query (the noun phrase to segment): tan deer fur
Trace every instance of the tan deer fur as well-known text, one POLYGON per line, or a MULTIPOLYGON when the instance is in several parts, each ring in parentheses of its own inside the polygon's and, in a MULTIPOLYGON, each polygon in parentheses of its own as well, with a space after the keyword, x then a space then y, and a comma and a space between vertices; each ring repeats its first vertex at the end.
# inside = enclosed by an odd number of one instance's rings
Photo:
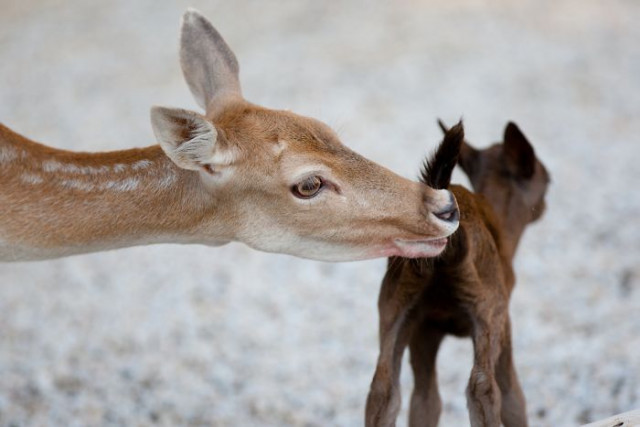
POLYGON ((84 153, 64 151, 38 144, 0 125, 0 261, 35 260, 137 245, 167 242, 218 245, 237 240, 260 250, 322 260, 339 261, 398 255, 410 257, 438 255, 444 247, 444 238, 457 229, 456 204, 450 192, 407 180, 347 149, 329 127, 316 120, 284 111, 271 110, 247 102, 241 94, 236 56, 209 22, 195 10, 188 10, 183 17, 180 58, 185 78, 198 103, 206 110, 204 115, 181 109, 154 107, 151 112, 152 124, 159 146, 104 153, 84 153))

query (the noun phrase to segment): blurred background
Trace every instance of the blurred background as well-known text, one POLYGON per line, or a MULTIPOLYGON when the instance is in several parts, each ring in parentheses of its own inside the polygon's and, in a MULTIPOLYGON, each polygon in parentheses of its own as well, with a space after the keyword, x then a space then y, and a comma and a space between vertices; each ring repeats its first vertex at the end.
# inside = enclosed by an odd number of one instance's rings
MULTIPOLYGON (((178 61, 179 18, 188 6, 195 6, 219 29, 239 58, 243 90, 248 100, 272 108, 289 109, 328 122, 351 148, 405 176, 415 179, 423 156, 434 149, 441 136, 436 117, 451 123, 464 116, 468 139, 481 148, 500 139, 507 120, 517 121, 550 171, 553 181, 544 218, 525 233, 516 258, 517 286, 512 300, 515 358, 533 426, 575 425, 640 407, 640 140, 640 3, 632 0, 492 0, 334 1, 158 1, 0 0, 0 122, 25 136, 56 147, 84 151, 112 150, 154 144, 148 116, 152 104, 198 109, 182 79, 178 61)), ((44 262, 0 264, 0 426, 174 425, 259 426, 358 426, 363 424, 364 405, 377 356, 377 295, 386 260, 339 264, 323 263, 255 252, 237 243, 218 248, 169 245, 142 247, 44 262)), ((464 391, 471 366, 471 341, 447 338, 437 361, 444 407, 441 426, 468 426, 464 391)), ((403 370, 404 409, 407 403, 412 380, 403 370)), ((467 183, 458 171, 453 181, 467 183)), ((405 408, 399 424, 407 424, 405 408)))

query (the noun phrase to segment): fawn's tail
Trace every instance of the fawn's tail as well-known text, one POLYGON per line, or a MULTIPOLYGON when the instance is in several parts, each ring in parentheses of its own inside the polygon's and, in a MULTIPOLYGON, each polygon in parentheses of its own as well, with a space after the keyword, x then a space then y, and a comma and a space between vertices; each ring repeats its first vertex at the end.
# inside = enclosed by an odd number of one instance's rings
POLYGON ((464 138, 464 130, 462 120, 450 129, 446 128, 442 121, 438 120, 439 125, 445 134, 443 139, 436 151, 432 154, 430 158, 425 159, 421 173, 421 181, 426 184, 435 189, 444 189, 449 186, 453 170, 457 162, 460 151, 464 138))

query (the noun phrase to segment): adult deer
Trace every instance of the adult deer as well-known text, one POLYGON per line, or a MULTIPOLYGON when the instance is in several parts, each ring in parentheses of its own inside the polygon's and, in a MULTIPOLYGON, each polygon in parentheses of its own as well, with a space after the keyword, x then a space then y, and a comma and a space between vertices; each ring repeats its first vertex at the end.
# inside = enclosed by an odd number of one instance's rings
POLYGON ((527 425, 525 402, 513 363, 508 302, 516 280, 512 265, 516 248, 526 226, 540 217, 545 209, 544 197, 549 183, 549 175, 526 138, 515 124, 509 123, 505 130, 503 143, 496 144, 484 150, 476 150, 463 141, 464 132, 460 123, 449 131, 441 124, 446 136, 433 159, 428 162, 423 172, 423 181, 437 188, 446 188, 459 155, 459 164, 468 176, 476 193, 472 193, 458 185, 450 186, 460 205, 460 229, 450 237, 450 243, 439 257, 427 259, 390 258, 379 296, 380 330, 380 355, 368 398, 366 410, 366 426, 393 427, 400 408, 400 364, 405 347, 409 346, 415 385, 411 400, 409 426, 436 426, 441 410, 435 365, 438 349, 445 335, 470 336, 474 345, 474 361, 467 389, 467 397, 471 426, 498 426, 502 423, 507 427, 523 427, 527 425))
POLYGON ((180 56, 182 69, 189 87, 205 114, 180 109, 157 107, 151 109, 151 121, 159 146, 104 153, 79 153, 64 151, 38 144, 0 125, 0 261, 36 260, 137 245, 167 242, 218 245, 237 240, 259 250, 322 260, 340 261, 399 255, 409 257, 430 256, 441 251, 446 237, 457 228, 456 203, 450 191, 433 189, 401 177, 346 148, 331 129, 319 121, 288 112, 271 110, 250 103, 242 97, 236 56, 212 25, 196 11, 188 10, 182 18, 180 56))

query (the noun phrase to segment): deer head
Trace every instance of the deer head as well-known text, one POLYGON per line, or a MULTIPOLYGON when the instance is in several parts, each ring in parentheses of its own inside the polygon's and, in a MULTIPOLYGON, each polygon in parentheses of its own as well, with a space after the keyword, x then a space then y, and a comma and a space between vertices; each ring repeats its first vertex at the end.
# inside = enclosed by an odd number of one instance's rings
POLYGON ((263 251, 284 253, 321 260, 339 261, 391 256, 420 257, 437 255, 443 248, 442 239, 456 230, 458 223, 455 200, 448 190, 435 190, 423 184, 407 180, 348 149, 328 126, 316 120, 285 111, 267 109, 250 103, 243 98, 238 74, 239 68, 235 55, 214 27, 198 12, 190 10, 184 14, 181 32, 181 66, 189 87, 199 105, 205 110, 204 114, 181 109, 157 107, 151 109, 151 121, 155 135, 165 153, 177 166, 198 176, 195 181, 201 192, 204 207, 202 226, 197 230, 203 243, 218 243, 222 240, 237 240, 263 251))
MULTIPOLYGON (((514 252, 522 232, 527 224, 535 221, 541 217, 546 208, 545 197, 551 178, 545 167, 536 156, 534 149, 523 133, 515 123, 509 121, 505 128, 502 142, 494 144, 483 150, 474 149, 467 141, 463 141, 459 157, 458 163, 467 175, 475 192, 483 195, 488 201, 503 223, 510 246, 514 252)), ((448 128, 439 120, 440 126, 445 133, 448 128)))

